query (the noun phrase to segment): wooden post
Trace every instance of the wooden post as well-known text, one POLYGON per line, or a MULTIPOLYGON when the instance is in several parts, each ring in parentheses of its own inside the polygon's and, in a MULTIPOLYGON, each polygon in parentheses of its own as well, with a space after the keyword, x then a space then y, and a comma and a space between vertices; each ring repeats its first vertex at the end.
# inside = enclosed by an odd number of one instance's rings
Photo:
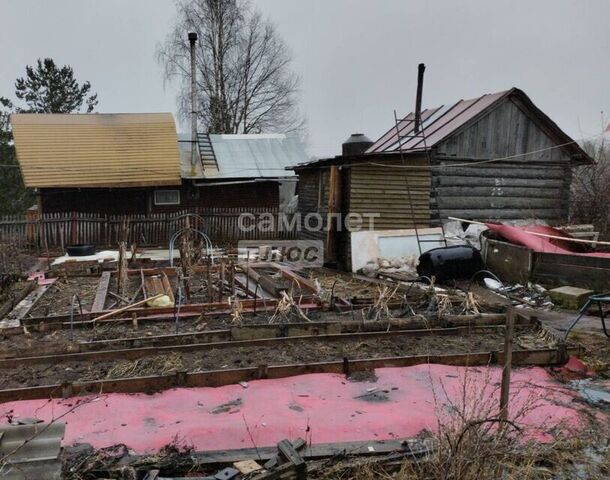
POLYGON ((231 285, 231 296, 234 297, 235 297, 235 266, 232 260, 230 264, 231 285))
POLYGON ((326 248, 325 257, 328 262, 333 262, 337 260, 337 232, 340 227, 336 218, 335 215, 341 211, 341 175, 338 166, 331 166, 329 178, 329 187, 328 210, 327 227, 326 248))
POLYGON ((210 303, 214 302, 213 293, 212 280, 210 259, 208 258, 207 264, 207 268, 206 272, 207 276, 207 282, 208 302, 211 302, 210 303))
POLYGON ((117 294, 120 296, 125 296, 125 292, 127 288, 128 278, 127 266, 126 245, 125 241, 120 241, 118 249, 119 253, 117 265, 117 294))
POLYGON ((514 321, 515 315, 513 306, 509 304, 507 308, 504 350, 504 365, 502 375, 500 399, 500 420, 504 421, 508 420, 508 410, 510 387, 510 380, 512 364, 512 349, 514 326, 514 321))
POLYGON ((224 259, 222 258, 221 257, 220 274, 219 296, 219 302, 222 302, 223 298, 224 287, 225 277, 225 268, 224 259))

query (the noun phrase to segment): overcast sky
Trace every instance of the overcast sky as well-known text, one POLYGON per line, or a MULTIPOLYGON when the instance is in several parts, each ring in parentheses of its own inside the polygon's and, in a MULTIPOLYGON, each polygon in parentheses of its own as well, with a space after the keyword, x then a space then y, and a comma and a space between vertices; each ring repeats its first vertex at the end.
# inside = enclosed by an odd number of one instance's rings
MULTIPOLYGON (((308 120, 311 155, 324 156, 339 153, 341 143, 352 132, 363 132, 374 139, 393 125, 393 108, 401 115, 413 109, 417 64, 423 61, 427 66, 424 90, 424 106, 434 106, 515 86, 524 90, 534 102, 575 139, 600 134, 602 109, 610 120, 610 0, 374 0, 258 0, 254 2, 273 21, 294 55, 294 68, 302 78, 301 107, 308 120)), ((176 111, 175 90, 163 80, 161 69, 154 59, 155 45, 166 37, 175 13, 173 0, 0 0, 0 95, 14 97, 14 78, 23 75, 25 66, 44 56, 72 65, 79 80, 89 80, 99 95, 99 112, 133 112, 176 111)))

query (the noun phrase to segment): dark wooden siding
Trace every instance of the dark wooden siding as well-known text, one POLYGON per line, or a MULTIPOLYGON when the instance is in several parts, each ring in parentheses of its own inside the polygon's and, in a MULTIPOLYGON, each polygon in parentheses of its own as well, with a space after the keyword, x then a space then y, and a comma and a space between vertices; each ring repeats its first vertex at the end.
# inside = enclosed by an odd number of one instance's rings
POLYGON ((74 212, 116 215, 131 214, 141 215, 147 213, 149 191, 144 188, 140 189, 134 188, 98 189, 82 188, 84 189, 40 189, 40 204, 42 213, 55 213, 74 212))
POLYGON ((170 213, 182 211, 189 208, 243 208, 245 212, 249 208, 264 208, 277 209, 279 205, 279 182, 269 181, 239 184, 195 186, 186 182, 180 187, 136 188, 96 189, 42 189, 40 196, 42 213, 76 212, 115 215, 140 215, 148 213, 170 213), (154 205, 154 190, 171 189, 180 189, 180 205, 154 205))
POLYGON ((274 181, 257 182, 238 184, 216 185, 212 183, 201 186, 195 186, 185 182, 181 189, 181 205, 175 205, 155 206, 153 199, 153 189, 150 194, 150 208, 153 213, 169 213, 194 207, 207 208, 245 208, 279 208, 279 183, 274 181))
POLYGON ((298 172, 299 177, 297 191, 299 197, 298 204, 298 208, 301 218, 300 238, 307 239, 323 240, 327 237, 325 229, 328 210, 329 172, 327 168, 321 168, 319 169, 306 169, 298 172), (308 228, 305 221, 306 215, 311 213, 316 213, 321 215, 324 221, 324 226, 321 230, 313 231, 308 228))
POLYGON ((568 163, 571 158, 560 148, 547 149, 558 145, 537 119, 527 113, 525 109, 517 99, 507 98, 473 124, 459 131, 437 146, 437 155, 462 158, 485 159, 520 155, 530 152, 537 152, 511 159, 511 161, 523 163, 534 162, 568 163))
POLYGON ((555 224, 567 221, 571 175, 570 156, 560 148, 555 148, 558 144, 540 122, 523 107, 517 99, 507 99, 470 126, 458 132, 437 147, 434 156, 435 164, 442 167, 433 169, 433 184, 438 195, 441 216, 445 218, 449 216, 479 220, 541 219, 555 224), (509 157, 502 161, 463 167, 455 164, 509 157))

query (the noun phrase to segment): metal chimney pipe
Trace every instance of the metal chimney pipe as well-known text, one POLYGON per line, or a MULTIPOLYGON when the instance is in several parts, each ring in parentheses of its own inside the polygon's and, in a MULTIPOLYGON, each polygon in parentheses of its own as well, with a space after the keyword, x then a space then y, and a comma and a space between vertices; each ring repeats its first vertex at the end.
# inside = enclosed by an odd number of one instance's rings
POLYGON ((196 99, 196 66, 195 45, 198 37, 196 32, 190 32, 188 35, 188 39, 190 43, 191 78, 191 171, 190 176, 193 177, 196 175, 196 166, 199 161, 197 149, 197 122, 196 99))
POLYGON ((425 66, 422 62, 418 66, 417 92, 416 95, 415 118, 414 132, 415 134, 419 133, 421 126, 421 113, 422 95, 423 85, 425 66))

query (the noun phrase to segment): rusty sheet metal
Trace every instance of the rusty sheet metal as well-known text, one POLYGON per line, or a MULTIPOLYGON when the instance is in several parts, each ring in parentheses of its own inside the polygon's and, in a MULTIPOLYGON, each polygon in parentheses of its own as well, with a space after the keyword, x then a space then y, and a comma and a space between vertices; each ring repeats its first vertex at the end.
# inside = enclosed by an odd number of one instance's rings
POLYGON ((12 114, 10 119, 15 142, 17 157, 26 187, 34 188, 160 186, 181 184, 179 153, 174 118, 169 112, 149 114, 12 114))
MULTIPOLYGON (((503 91, 491 94, 485 94, 479 97, 467 100, 460 100, 456 103, 422 111, 422 129, 418 135, 414 135, 413 111, 398 123, 402 128, 400 135, 407 138, 402 145, 402 150, 407 152, 424 151, 424 136, 426 148, 431 148, 455 132, 491 105, 505 96, 511 91, 503 91)), ((399 151, 399 144, 395 126, 393 127, 369 148, 366 153, 373 153, 399 151)))
POLYGON ((512 283, 520 283, 526 285, 530 278, 530 273, 533 262, 532 258, 533 252, 527 248, 489 238, 485 233, 481 236, 483 256, 486 266, 503 280, 512 283))
POLYGON ((65 433, 65 423, 61 422, 54 423, 38 423, 30 425, 10 425, 0 427, 0 458, 8 455, 6 464, 1 467, 0 477, 6 480, 23 480, 27 479, 48 480, 59 480, 61 476, 61 442, 65 433))

